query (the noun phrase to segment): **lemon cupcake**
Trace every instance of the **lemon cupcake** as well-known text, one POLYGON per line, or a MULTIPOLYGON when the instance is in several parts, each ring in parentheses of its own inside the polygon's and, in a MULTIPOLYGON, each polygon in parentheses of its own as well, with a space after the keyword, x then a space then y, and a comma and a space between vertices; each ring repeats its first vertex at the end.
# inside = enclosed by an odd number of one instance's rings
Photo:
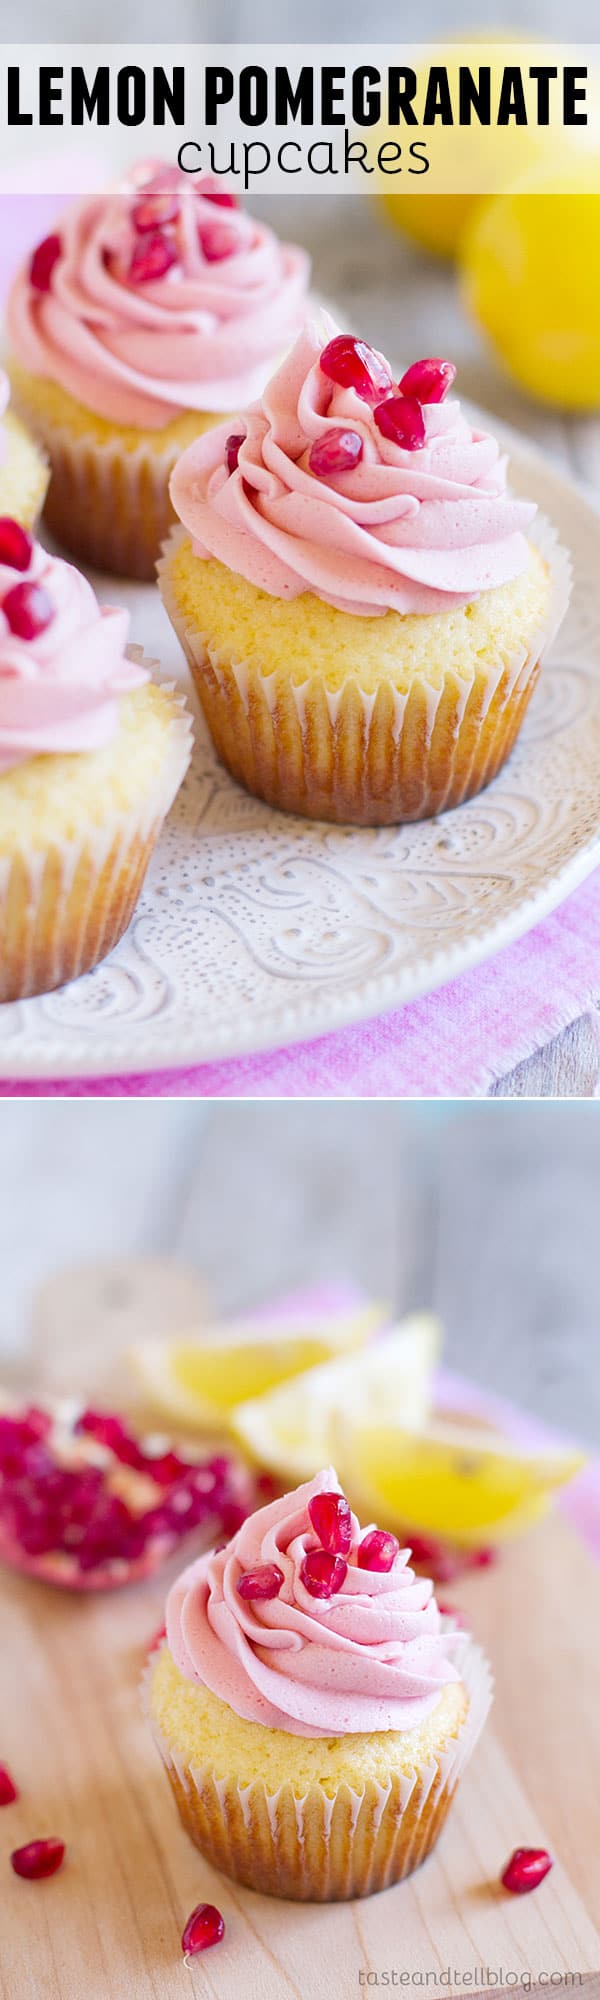
POLYGON ((8 406, 9 400, 9 381, 0 369, 0 518, 12 518, 28 529, 34 527, 41 512, 48 486, 49 470, 46 460, 20 420, 8 406))
POLYGON ((482 1654, 441 1619, 430 1582, 414 1575, 394 1535, 372 1528, 362 1533, 331 1469, 250 1517, 225 1548, 205 1554, 184 1572, 167 1599, 167 1639, 151 1657, 143 1696, 184 1826, 208 1859, 234 1878, 263 1893, 304 1900, 334 1900, 365 1895, 397 1881, 423 1861, 439 1837, 458 1779, 488 1713, 491 1682, 482 1654))
POLYGON ((296 334, 304 314, 309 261, 301 249, 280 243, 270 230, 241 211, 234 196, 207 175, 197 180, 158 162, 139 169, 118 189, 88 197, 66 212, 14 280, 6 320, 13 352, 10 368, 14 398, 24 418, 49 455, 53 471, 45 515, 51 531, 79 560, 116 573, 152 579, 159 546, 173 518, 168 496, 169 475, 184 446, 226 412, 255 397, 296 334))
POLYGON ((430 817, 472 795, 493 778, 512 748, 536 681, 545 648, 560 622, 568 597, 567 561, 533 506, 509 495, 505 461, 494 438, 474 427, 448 392, 456 372, 450 363, 429 359, 412 365, 396 386, 384 357, 353 337, 338 333, 327 318, 305 330, 258 402, 230 430, 222 426, 184 451, 171 480, 172 502, 183 526, 167 542, 158 574, 166 608, 185 648, 218 753, 235 778, 269 803, 312 817, 371 825, 430 817))
POLYGON ((95 965, 117 941, 129 922, 155 841, 190 760, 190 722, 172 688, 153 684, 139 648, 126 649, 128 613, 99 605, 89 582, 71 566, 48 555, 15 520, 0 520, 0 1001, 8 1001, 47 991, 95 965))

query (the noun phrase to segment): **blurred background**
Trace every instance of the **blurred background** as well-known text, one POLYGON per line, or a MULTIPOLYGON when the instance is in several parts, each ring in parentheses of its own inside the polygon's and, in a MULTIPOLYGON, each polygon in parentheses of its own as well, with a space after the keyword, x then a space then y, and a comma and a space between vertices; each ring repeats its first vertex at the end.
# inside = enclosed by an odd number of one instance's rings
MULTIPOLYGON (((180 1102, 61 1102, 32 1100, 3 1104, 0 1162, 0 1374, 8 1378, 27 1369, 34 1293, 65 1266, 150 1256, 175 1258, 201 1277, 217 1313, 242 1314, 309 1284, 352 1282, 399 1314, 414 1308, 433 1308, 445 1321, 444 1363, 593 1447, 600 1440, 600 1363, 598 1229, 600 1198, 600 1122, 594 1107, 495 1103, 453 1107, 384 1103, 198 1105, 180 1102)), ((93 1367, 94 1309, 104 1281, 99 1273, 80 1284, 77 1335, 82 1369, 93 1367)), ((61 1293, 56 1292, 36 1341, 61 1342, 61 1293)), ((187 1311, 185 1287, 174 1312, 187 1311)))
MULTIPOLYGON (((175 0, 173 0, 171 0, 167 23, 172 41, 251 41, 268 40, 316 42, 384 39, 398 34, 427 36, 443 32, 458 34, 462 27, 475 27, 483 23, 499 26, 498 0, 474 0, 462 6, 458 15, 453 0, 429 0, 419 10, 418 25, 401 20, 397 0, 377 0, 376 7, 367 12, 363 0, 339 0, 327 11, 318 0, 304 0, 300 13, 294 0, 175 0)), ((44 0, 29 0, 18 16, 21 40, 44 40, 50 31, 54 39, 87 41, 123 39, 123 9, 116 0, 88 0, 84 13, 76 0, 60 0, 50 23, 44 0)), ((513 25, 547 34, 595 39, 597 12, 591 0, 573 0, 566 19, 560 0, 521 0, 514 12, 513 25)), ((159 0, 146 0, 136 20, 132 9, 126 21, 129 37, 142 41, 161 40, 165 29, 165 12, 159 0)))

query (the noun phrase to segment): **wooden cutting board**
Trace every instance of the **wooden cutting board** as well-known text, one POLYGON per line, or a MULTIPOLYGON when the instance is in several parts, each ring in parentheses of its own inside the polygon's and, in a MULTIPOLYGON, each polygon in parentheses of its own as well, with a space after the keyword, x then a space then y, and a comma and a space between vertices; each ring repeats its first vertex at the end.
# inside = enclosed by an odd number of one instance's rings
POLYGON ((468 1770, 436 1852, 414 1877, 377 1897, 351 1904, 324 1907, 278 1903, 230 1885, 205 1862, 180 1828, 164 1773, 138 1708, 138 1683, 147 1643, 163 1615, 164 1579, 102 1597, 79 1599, 3 1574, 0 1664, 0 1752, 21 1787, 20 1802, 0 1812, 0 1994, 8 2000, 179 2000, 187 1994, 230 2000, 353 2000, 376 1985, 450 1994, 533 1987, 576 1988, 585 1979, 590 2000, 600 1968, 600 1705, 596 1692, 600 1644, 600 1574, 559 1515, 505 1554, 495 1569, 473 1573, 448 1593, 469 1612, 474 1631, 490 1651, 498 1683, 493 1715, 468 1770), (558 1863, 538 1892, 511 1898, 499 1887, 500 1870, 515 1844, 549 1845, 558 1863), (49 1832, 67 1840, 67 1859, 59 1876, 40 1884, 19 1881, 8 1864, 12 1847, 49 1832), (179 1937, 186 1917, 199 1900, 215 1901, 225 1915, 226 1939, 186 1967, 179 1937))

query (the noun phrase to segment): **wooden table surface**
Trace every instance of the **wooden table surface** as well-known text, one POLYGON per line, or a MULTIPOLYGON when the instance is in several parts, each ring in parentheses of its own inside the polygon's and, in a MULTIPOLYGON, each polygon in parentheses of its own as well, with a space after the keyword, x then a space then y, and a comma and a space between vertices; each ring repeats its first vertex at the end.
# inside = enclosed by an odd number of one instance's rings
POLYGON ((600 1971, 600 1800, 600 1711, 597 1699, 597 1658, 600 1635, 600 1574, 559 1520, 507 1552, 497 1567, 453 1588, 492 1659, 498 1683, 493 1715, 463 1780, 436 1853, 412 1878, 379 1896, 349 1905, 302 1906, 257 1896, 221 1878, 197 1852, 179 1825, 167 1782, 139 1707, 138 1683, 146 1646, 162 1614, 164 1582, 82 1600, 12 1577, 3 1588, 3 1643, 0 1655, 2 1750, 21 1789, 21 1799, 1 1814, 2 1936, 0 1995, 7 2000, 145 2000, 175 2000, 186 1989, 179 1940, 185 1919, 198 1901, 216 1902, 226 1920, 226 1941, 188 1967, 191 1993, 234 2000, 347 2000, 390 1967, 434 1980, 451 1967, 441 1992, 490 1991, 527 1980, 542 1994, 548 1981, 572 1985, 600 1971), (44 1884, 27 1884, 13 1876, 8 1857, 14 1845, 50 1832, 67 1841, 67 1858, 60 1874, 44 1884), (532 1896, 510 1899, 499 1885, 499 1874, 514 1845, 543 1844, 553 1850, 556 1866, 532 1896))

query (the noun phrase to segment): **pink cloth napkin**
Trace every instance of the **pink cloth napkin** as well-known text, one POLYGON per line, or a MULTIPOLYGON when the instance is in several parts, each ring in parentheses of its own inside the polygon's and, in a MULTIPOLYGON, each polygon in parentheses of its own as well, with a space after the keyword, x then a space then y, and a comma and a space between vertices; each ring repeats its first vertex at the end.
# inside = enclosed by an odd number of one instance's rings
POLYGON ((559 909, 516 944, 431 995, 378 1018, 307 1043, 233 1060, 145 1075, 132 1075, 100 1079, 0 1083, 0 1096, 163 1096, 280 1098, 375 1097, 467 1097, 483 1095, 492 1083, 590 1009, 600 991, 600 868, 559 909))

